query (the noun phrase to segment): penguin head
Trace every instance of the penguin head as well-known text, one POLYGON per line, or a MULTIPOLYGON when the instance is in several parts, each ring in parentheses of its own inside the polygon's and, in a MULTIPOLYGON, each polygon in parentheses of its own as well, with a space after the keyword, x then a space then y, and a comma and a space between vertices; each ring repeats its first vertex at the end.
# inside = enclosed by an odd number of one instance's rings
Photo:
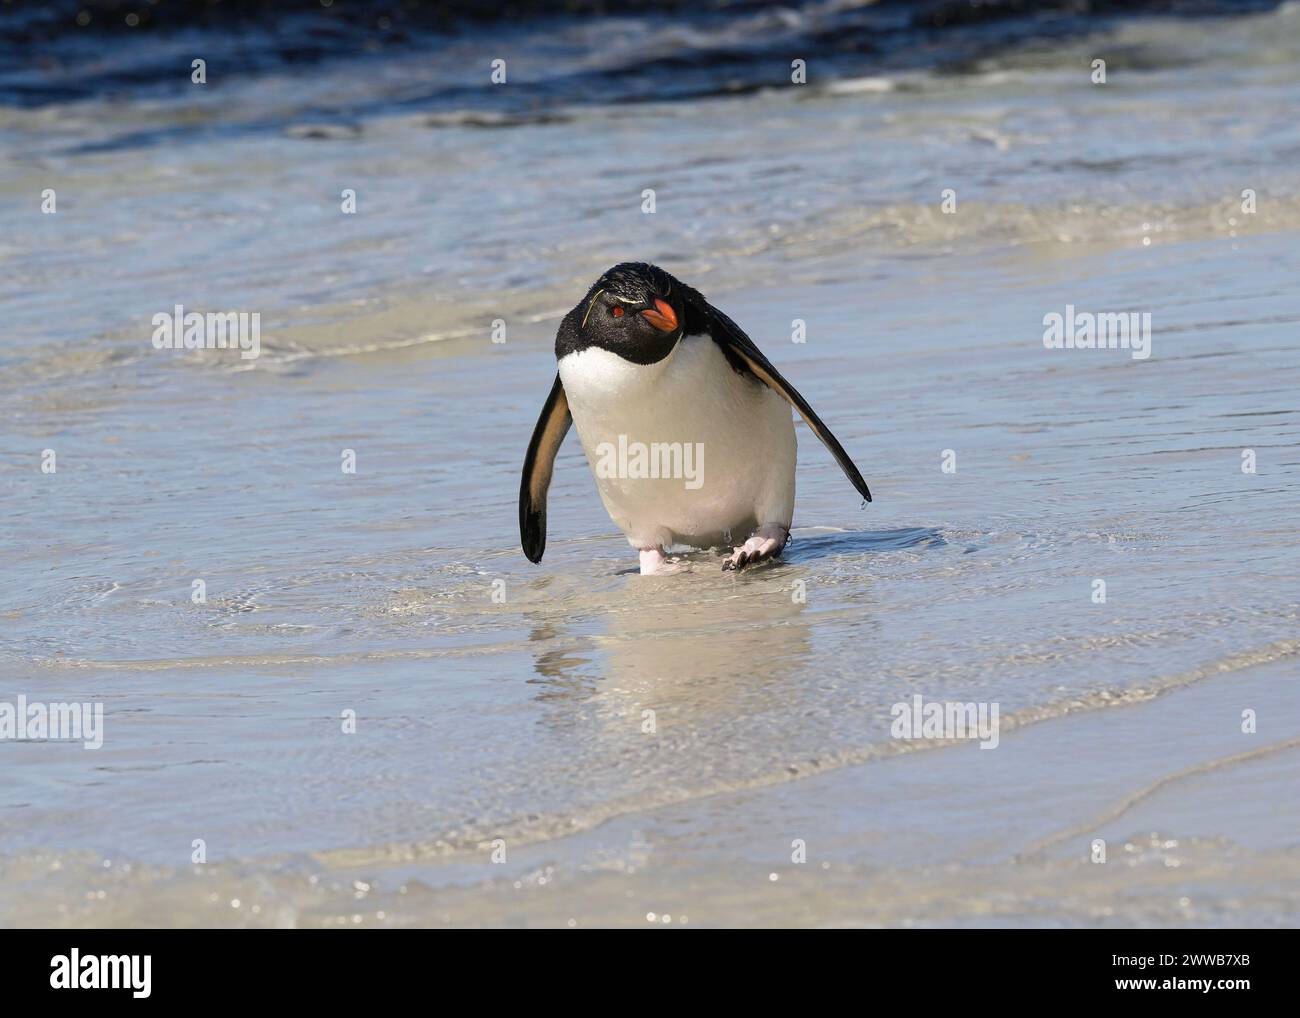
POLYGON ((670 354, 682 336, 687 314, 686 300, 691 291, 662 269, 647 263, 621 263, 605 272, 575 309, 566 318, 557 337, 557 355, 594 346, 607 350, 631 362, 646 365, 658 362, 670 354))

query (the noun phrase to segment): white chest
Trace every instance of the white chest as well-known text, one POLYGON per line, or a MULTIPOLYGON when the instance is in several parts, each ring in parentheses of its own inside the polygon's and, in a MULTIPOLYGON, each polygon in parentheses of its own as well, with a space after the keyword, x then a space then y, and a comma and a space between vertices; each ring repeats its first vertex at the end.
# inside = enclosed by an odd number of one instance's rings
POLYGON ((669 357, 652 365, 636 365, 598 347, 565 356, 558 367, 577 431, 597 481, 598 489, 609 513, 634 545, 712 544, 721 536, 765 521, 789 524, 793 506, 795 443, 790 407, 767 387, 735 372, 709 336, 684 337, 669 357))

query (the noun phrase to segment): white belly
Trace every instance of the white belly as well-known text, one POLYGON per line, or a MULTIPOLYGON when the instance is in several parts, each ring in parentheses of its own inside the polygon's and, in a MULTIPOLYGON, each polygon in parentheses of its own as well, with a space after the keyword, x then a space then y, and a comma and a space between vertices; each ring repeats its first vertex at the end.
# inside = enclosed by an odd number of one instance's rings
POLYGON ((653 365, 636 365, 598 347, 567 355, 559 363, 559 372, 576 428, 608 513, 636 548, 682 544, 706 548, 744 540, 757 525, 774 522, 788 528, 793 514, 796 442, 790 406, 764 384, 735 372, 710 337, 684 337, 670 356, 653 365))

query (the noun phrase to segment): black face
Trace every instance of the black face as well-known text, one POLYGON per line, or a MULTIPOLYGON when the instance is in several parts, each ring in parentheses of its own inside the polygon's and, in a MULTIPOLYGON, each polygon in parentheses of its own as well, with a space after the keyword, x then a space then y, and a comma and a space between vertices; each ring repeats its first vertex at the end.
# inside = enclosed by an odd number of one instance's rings
POLYGON ((557 334, 556 347, 557 358, 592 347, 600 347, 636 364, 652 364, 668 356, 677 344, 694 315, 689 304, 694 292, 661 269, 645 263, 623 263, 610 269, 596 282, 583 300, 564 319, 557 334))

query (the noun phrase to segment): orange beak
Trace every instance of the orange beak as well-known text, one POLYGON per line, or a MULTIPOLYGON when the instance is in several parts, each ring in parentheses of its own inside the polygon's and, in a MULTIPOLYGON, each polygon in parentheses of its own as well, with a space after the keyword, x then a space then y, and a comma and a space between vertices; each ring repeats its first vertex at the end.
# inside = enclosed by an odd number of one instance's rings
POLYGON ((678 321, 675 313, 670 304, 661 299, 655 299, 655 309, 646 309, 641 312, 642 316, 656 328, 665 331, 673 331, 678 327, 678 321))

